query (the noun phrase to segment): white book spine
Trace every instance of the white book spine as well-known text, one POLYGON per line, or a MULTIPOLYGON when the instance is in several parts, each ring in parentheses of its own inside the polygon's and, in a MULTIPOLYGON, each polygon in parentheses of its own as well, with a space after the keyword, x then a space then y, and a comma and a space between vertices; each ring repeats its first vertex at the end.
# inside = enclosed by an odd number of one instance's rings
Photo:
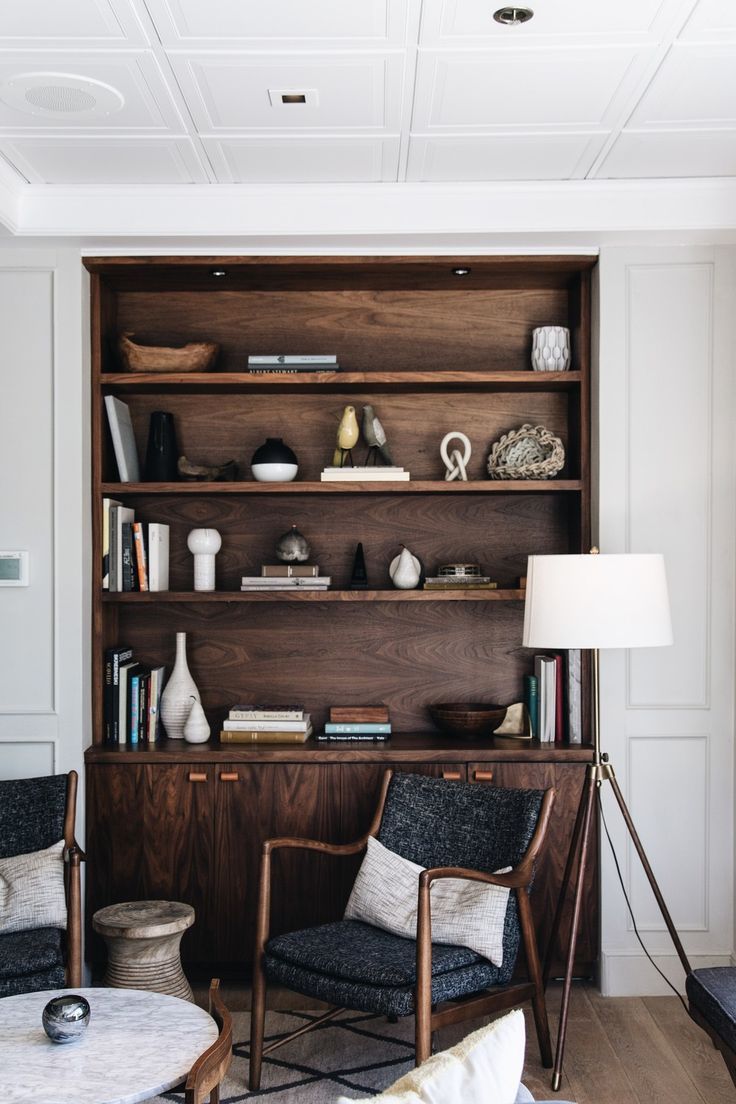
POLYGON ((111 546, 111 557, 114 557, 114 572, 115 584, 113 589, 112 580, 110 589, 123 592, 123 524, 135 522, 135 510, 129 507, 119 506, 113 508, 116 520, 116 537, 115 544, 111 546))
POLYGON ((161 523, 149 523, 148 527, 149 581, 149 591, 165 591, 169 589, 169 525, 161 523))
POLYGON ((337 363, 337 355, 332 355, 248 355, 248 364, 274 365, 287 364, 331 364, 333 365, 337 363))
POLYGON ((570 744, 580 744, 582 740, 582 684, 581 649, 570 649, 567 654, 567 688, 568 710, 568 738, 570 744))
POLYGON ((554 657, 539 655, 535 657, 535 671, 538 681, 539 725, 539 739, 541 743, 555 743, 556 664, 554 657))
POLYGON ((140 478, 139 464, 134 435, 128 405, 108 394, 105 398, 107 414, 119 475, 120 482, 138 482, 140 478))

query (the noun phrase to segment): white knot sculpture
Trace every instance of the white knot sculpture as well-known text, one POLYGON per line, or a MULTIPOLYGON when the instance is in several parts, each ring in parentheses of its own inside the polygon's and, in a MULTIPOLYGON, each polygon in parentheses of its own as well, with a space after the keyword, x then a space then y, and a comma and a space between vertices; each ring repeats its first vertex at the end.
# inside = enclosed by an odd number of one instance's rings
POLYGON ((446 467, 445 480, 450 481, 457 480, 468 481, 466 467, 471 457, 471 443, 466 435, 458 431, 454 431, 446 434, 441 443, 440 448, 441 457, 446 467), (455 440, 461 442, 463 449, 462 455, 457 447, 453 448, 452 452, 448 454, 448 443, 455 440))

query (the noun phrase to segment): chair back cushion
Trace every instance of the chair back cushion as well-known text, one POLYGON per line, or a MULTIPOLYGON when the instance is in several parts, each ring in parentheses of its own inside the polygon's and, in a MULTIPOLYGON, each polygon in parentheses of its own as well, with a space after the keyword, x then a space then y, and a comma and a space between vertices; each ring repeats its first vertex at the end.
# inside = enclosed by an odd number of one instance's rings
POLYGON ((67 776, 63 775, 0 782, 0 859, 44 850, 61 839, 64 834, 67 776))
POLYGON ((507 789, 493 786, 469 784, 410 774, 395 774, 391 780, 378 838, 386 848, 425 868, 458 866, 491 873, 504 867, 515 867, 528 848, 535 830, 544 794, 541 790, 507 789))

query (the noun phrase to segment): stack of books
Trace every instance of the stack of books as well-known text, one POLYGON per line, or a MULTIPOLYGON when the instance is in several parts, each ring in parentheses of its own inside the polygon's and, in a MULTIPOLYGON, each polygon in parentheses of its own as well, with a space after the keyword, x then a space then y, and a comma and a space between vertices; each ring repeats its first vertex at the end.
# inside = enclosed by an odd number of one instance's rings
POLYGON ((304 705, 273 705, 245 704, 234 706, 229 712, 228 719, 224 721, 220 736, 221 743, 304 743, 313 732, 310 714, 304 712, 304 705))
POLYGON ((395 466, 348 466, 342 467, 326 466, 321 473, 321 481, 373 481, 377 482, 410 481, 410 472, 401 467, 395 466))
POLYGON ((319 565, 293 564, 262 565, 260 576, 243 576, 241 580, 241 591, 288 591, 297 589, 316 590, 327 590, 331 584, 331 576, 319 576, 319 565))
POLYGON ((103 701, 105 744, 112 746, 150 744, 156 741, 161 736, 160 713, 160 704, 165 672, 165 667, 148 667, 135 661, 132 649, 124 645, 105 650, 103 701))
POLYGON ((324 732, 316 737, 320 741, 386 741, 392 732, 388 708, 384 705, 360 706, 331 707, 329 712, 330 720, 325 725, 324 732))
POLYGON ((431 590, 458 590, 481 589, 497 589, 498 583, 487 576, 454 575, 427 576, 424 583, 424 589, 431 590))
POLYGON ((582 712, 581 653, 579 649, 571 649, 564 653, 551 655, 538 655, 534 657, 535 674, 525 676, 525 702, 529 715, 532 736, 547 744, 579 744, 582 740, 582 712))
POLYGON ((248 369, 251 374, 291 373, 306 372, 339 371, 340 367, 335 355, 267 355, 265 356, 248 356, 248 369))
POLYGON ((135 520, 135 511, 112 498, 104 498, 102 517, 102 589, 110 591, 163 591, 169 589, 169 525, 160 523, 143 523, 135 520))

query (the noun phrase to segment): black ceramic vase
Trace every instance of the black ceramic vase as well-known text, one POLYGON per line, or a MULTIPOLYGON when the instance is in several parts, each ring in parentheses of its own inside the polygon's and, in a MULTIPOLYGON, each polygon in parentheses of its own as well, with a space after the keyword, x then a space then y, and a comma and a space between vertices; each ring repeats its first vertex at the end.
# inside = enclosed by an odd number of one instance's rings
POLYGON ((151 414, 144 472, 144 480, 154 482, 172 482, 178 480, 178 451, 173 413, 155 410, 151 414))
POLYGON ((265 443, 256 450, 251 460, 251 470, 255 480, 271 482, 282 481, 292 481, 296 476, 298 469, 298 461, 294 451, 284 444, 282 438, 268 438, 265 443))

